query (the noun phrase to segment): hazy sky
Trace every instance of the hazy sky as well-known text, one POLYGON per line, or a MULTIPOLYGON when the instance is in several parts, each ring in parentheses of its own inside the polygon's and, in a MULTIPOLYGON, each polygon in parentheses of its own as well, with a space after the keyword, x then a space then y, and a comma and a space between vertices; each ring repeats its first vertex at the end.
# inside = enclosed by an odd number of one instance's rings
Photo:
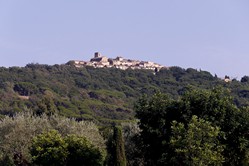
POLYGON ((93 55, 97 51, 109 57, 122 56, 126 58, 153 61, 166 66, 179 66, 185 68, 191 67, 197 69, 206 70, 221 77, 228 75, 232 77, 240 77, 249 74, 249 0, 69 0, 0 0, 0 66, 24 66, 29 63, 54 64, 60 64, 65 63, 70 60, 89 60, 93 55))

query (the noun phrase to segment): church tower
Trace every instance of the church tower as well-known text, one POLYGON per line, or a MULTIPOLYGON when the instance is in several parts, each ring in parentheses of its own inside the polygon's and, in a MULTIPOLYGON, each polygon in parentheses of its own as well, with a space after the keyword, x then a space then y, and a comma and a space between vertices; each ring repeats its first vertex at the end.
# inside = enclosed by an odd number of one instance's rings
POLYGON ((98 58, 102 56, 101 55, 99 52, 95 52, 94 57, 94 58, 98 58))

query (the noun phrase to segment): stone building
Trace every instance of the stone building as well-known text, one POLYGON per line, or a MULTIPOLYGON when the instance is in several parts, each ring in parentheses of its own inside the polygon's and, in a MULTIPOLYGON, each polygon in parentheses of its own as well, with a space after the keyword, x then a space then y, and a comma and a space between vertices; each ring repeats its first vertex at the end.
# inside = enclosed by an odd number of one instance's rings
POLYGON ((99 52, 95 52, 94 57, 94 58, 98 58, 102 56, 101 55, 99 52))
POLYGON ((93 58, 89 61, 93 63, 93 64, 97 64, 100 65, 101 64, 105 66, 110 64, 109 63, 109 62, 107 57, 103 56, 101 56, 101 54, 97 52, 94 54, 94 58, 93 58))
POLYGON ((108 68, 112 67, 124 70, 129 69, 127 68, 134 69, 146 69, 153 70, 157 72, 158 71, 162 68, 166 68, 165 67, 159 64, 152 62, 146 61, 132 60, 128 59, 124 59, 124 58, 119 56, 113 59, 111 58, 107 58, 106 56, 102 56, 99 52, 95 52, 93 58, 86 62, 84 61, 79 61, 73 60, 75 61, 70 61, 66 64, 73 65, 77 66, 75 67, 92 66, 98 68, 108 67, 108 68))

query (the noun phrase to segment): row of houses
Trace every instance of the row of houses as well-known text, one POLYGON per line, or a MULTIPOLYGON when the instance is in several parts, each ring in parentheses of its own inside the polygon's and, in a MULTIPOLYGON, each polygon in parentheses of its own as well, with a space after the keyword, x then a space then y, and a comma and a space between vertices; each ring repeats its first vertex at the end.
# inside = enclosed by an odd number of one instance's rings
POLYGON ((158 71, 162 68, 164 68, 166 67, 153 62, 145 61, 140 61, 136 60, 124 59, 124 58, 119 56, 113 59, 114 58, 107 58, 106 56, 102 56, 100 53, 96 52, 94 55, 94 57, 89 61, 78 61, 74 60, 67 63, 69 63, 77 67, 92 66, 96 68, 105 68, 103 67, 110 68, 116 68, 124 70, 129 69, 147 69, 151 70, 158 71))

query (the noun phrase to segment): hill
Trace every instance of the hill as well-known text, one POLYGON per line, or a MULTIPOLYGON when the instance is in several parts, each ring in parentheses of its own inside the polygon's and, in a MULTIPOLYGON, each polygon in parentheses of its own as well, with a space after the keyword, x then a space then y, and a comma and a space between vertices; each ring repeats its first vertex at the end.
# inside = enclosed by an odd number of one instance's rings
POLYGON ((29 109, 38 114, 45 113, 50 114, 56 112, 62 115, 79 119, 89 119, 97 122, 108 123, 114 121, 134 120, 134 114, 133 107, 135 101, 144 94, 151 95, 158 91, 168 94, 172 98, 176 99, 188 88, 211 89, 217 86, 228 88, 231 92, 234 98, 234 102, 239 106, 247 106, 249 97, 249 84, 246 76, 240 81, 234 80, 227 82, 210 74, 208 71, 199 71, 191 68, 185 69, 178 67, 171 67, 167 69, 162 69, 156 73, 151 70, 132 69, 122 70, 114 68, 96 68, 88 66, 80 68, 69 65, 53 65, 29 64, 24 67, 20 67, 0 68, 0 115, 9 115, 29 109))

